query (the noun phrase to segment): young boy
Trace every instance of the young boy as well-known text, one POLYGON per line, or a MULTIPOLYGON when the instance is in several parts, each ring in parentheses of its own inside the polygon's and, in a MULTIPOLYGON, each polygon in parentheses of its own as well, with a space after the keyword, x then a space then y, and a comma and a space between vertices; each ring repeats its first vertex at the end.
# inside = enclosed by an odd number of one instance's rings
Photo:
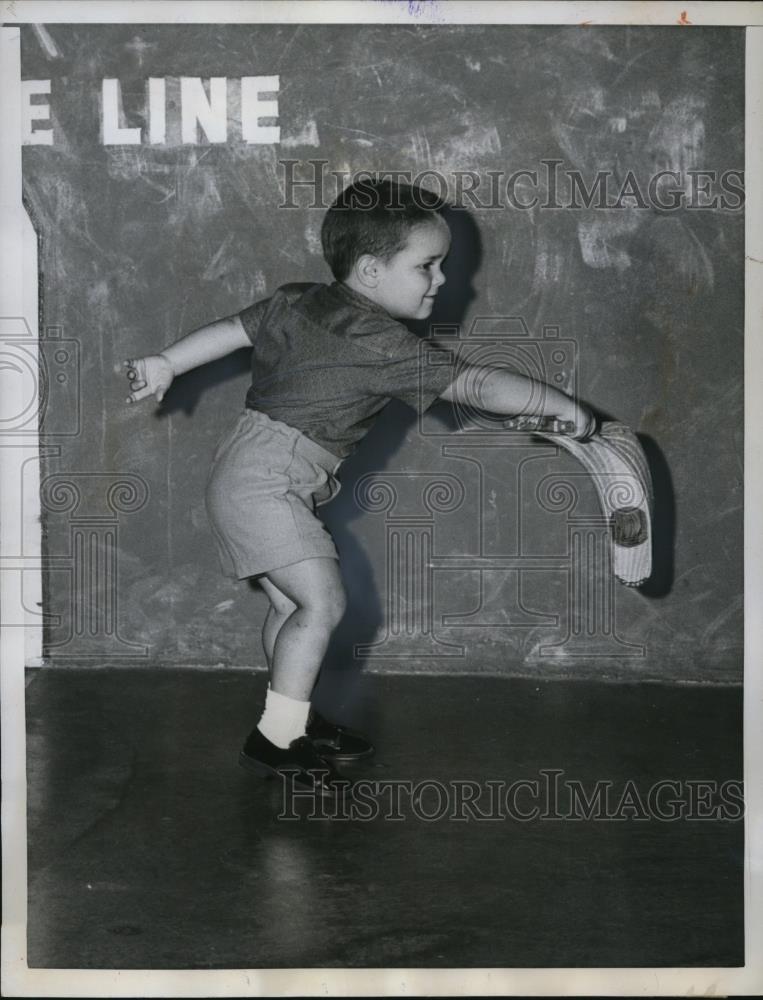
POLYGON ((296 781, 323 794, 335 794, 341 783, 331 761, 356 759, 374 752, 365 737, 311 712, 310 699, 332 631, 345 613, 345 597, 333 541, 315 510, 338 492, 337 470, 392 398, 401 398, 421 413, 438 398, 509 416, 528 412, 572 423, 574 437, 583 440, 596 429, 592 413, 558 390, 502 369, 467 367, 456 373, 450 355, 443 351, 442 364, 420 365, 421 342, 401 321, 426 319, 445 280, 441 267, 450 247, 450 231, 442 213, 445 205, 426 190, 387 182, 363 181, 346 188, 325 215, 322 230, 323 254, 336 280, 331 284, 289 284, 242 312, 195 330, 155 356, 126 361, 131 403, 153 394, 160 402, 175 376, 245 346, 252 346, 252 380, 244 410, 221 439, 214 456, 206 493, 207 508, 224 573, 238 579, 257 578, 271 602, 263 627, 262 640, 270 675, 263 714, 241 750, 240 764, 265 775, 294 772, 296 781))

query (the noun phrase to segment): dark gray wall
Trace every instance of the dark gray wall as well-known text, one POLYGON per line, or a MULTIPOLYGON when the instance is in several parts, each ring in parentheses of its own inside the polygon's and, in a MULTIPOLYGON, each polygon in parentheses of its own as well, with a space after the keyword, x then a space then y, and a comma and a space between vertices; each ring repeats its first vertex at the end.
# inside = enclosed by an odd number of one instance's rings
MULTIPOLYGON (((240 309, 288 280, 329 280, 319 250, 320 210, 283 210, 280 159, 326 159, 330 169, 473 170, 488 184, 488 171, 540 170, 540 199, 545 197, 542 160, 556 159, 591 182, 599 169, 611 169, 613 198, 630 169, 644 192, 656 170, 743 169, 744 37, 741 29, 318 26, 49 26, 54 53, 22 28, 22 76, 50 80, 54 145, 24 148, 25 194, 41 239, 42 323, 49 328, 49 392, 43 424, 49 653, 59 661, 262 664, 258 633, 266 605, 262 593, 220 576, 203 508, 204 479, 215 440, 244 403, 247 358, 237 355, 179 379, 163 406, 125 407, 121 359, 152 352, 201 324, 240 309), (225 145, 181 146, 172 107, 167 145, 105 147, 99 140, 101 78, 120 78, 129 125, 140 124, 147 77, 168 77, 168 98, 177 100, 177 77, 280 75, 280 146, 246 146, 236 134, 234 99, 230 138, 225 145)), ((739 680, 742 666, 743 212, 721 207, 661 212, 652 204, 618 209, 514 208, 457 212, 447 285, 434 318, 480 338, 492 330, 504 347, 523 340, 548 361, 555 326, 567 359, 577 350, 577 389, 600 412, 637 430, 651 460, 657 494, 655 576, 642 592, 613 586, 613 611, 605 610, 611 582, 598 564, 583 574, 592 589, 585 607, 569 608, 571 539, 597 512, 592 491, 570 459, 531 439, 497 437, 491 424, 465 441, 446 406, 432 409, 421 426, 403 404, 393 404, 342 472, 343 492, 324 512, 339 544, 351 605, 331 656, 349 663, 355 645, 378 642, 367 665, 380 670, 424 669, 739 680), (426 575, 431 597, 389 593, 392 539, 404 538, 431 570, 407 573, 414 585, 426 575), (371 472, 389 485, 357 491, 371 472), (400 607, 401 634, 386 636, 400 607), (489 326, 477 317, 516 317, 489 326)))

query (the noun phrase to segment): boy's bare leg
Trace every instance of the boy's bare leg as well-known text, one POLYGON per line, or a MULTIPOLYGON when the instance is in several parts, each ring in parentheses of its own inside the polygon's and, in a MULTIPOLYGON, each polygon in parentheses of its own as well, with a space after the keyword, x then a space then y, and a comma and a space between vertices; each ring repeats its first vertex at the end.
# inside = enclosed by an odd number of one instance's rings
POLYGON ((262 577, 258 579, 269 600, 269 606, 262 629, 262 643, 269 674, 272 676, 273 655, 276 638, 280 629, 287 619, 296 608, 295 604, 290 600, 272 583, 266 577, 262 577))
POLYGON ((269 572, 260 580, 271 602, 263 633, 263 644, 271 673, 270 686, 277 693, 299 701, 309 701, 332 633, 345 611, 346 599, 337 560, 322 557, 309 559, 269 572), (289 613, 288 601, 294 607, 289 613))
MULTIPOLYGON (((312 729, 308 728, 311 738, 317 745, 319 751, 336 759, 353 760, 369 756, 374 752, 373 744, 363 735, 326 720, 316 714, 312 719, 312 729)), ((258 579, 271 602, 263 626, 262 641, 270 676, 268 700, 272 698, 273 690, 273 666, 275 649, 280 631, 297 608, 296 604, 288 597, 270 580, 263 576, 258 579)), ((280 731, 276 722, 276 730, 271 730, 265 723, 265 728, 271 732, 271 736, 276 736, 280 731)), ((283 735, 282 740, 286 740, 289 736, 283 735)), ((341 605, 345 604, 342 598, 341 605)))

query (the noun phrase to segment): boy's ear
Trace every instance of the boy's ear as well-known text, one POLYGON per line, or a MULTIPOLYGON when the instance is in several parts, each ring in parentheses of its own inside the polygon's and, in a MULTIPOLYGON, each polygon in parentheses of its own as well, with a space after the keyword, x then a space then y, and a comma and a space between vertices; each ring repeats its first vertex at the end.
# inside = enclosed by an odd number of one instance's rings
POLYGON ((378 285, 379 277, 379 261, 376 256, 369 254, 364 254, 359 257, 355 264, 355 271, 358 279, 365 287, 374 288, 378 285))

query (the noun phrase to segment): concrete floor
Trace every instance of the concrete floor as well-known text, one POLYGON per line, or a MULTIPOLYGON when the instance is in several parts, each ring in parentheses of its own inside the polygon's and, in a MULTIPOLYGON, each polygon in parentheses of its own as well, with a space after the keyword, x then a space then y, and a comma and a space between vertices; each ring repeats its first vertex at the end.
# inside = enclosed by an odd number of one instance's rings
MULTIPOLYGON (((299 804, 292 820, 277 817, 283 806, 280 784, 251 777, 236 765, 239 745, 256 719, 266 680, 263 674, 187 671, 48 668, 32 672, 27 690, 28 755, 29 967, 106 968, 724 966, 743 965, 743 822, 737 821, 633 819, 432 819, 437 799, 422 797, 419 809, 402 795, 400 819, 307 819, 308 803, 299 804)), ((598 780, 610 780, 617 801, 630 779, 642 797, 658 779, 678 781, 678 797, 687 802, 687 781, 742 780, 741 689, 466 677, 358 675, 346 677, 349 696, 342 714, 374 737, 379 749, 373 762, 345 768, 346 773, 380 782, 437 780, 451 795, 455 779, 478 781, 552 780, 542 772, 564 769, 557 813, 566 814, 566 781, 580 781, 589 794, 598 780)), ((333 675, 318 688, 323 709, 342 677, 333 675)), ((517 809, 531 807, 526 788, 517 798, 517 809)))

